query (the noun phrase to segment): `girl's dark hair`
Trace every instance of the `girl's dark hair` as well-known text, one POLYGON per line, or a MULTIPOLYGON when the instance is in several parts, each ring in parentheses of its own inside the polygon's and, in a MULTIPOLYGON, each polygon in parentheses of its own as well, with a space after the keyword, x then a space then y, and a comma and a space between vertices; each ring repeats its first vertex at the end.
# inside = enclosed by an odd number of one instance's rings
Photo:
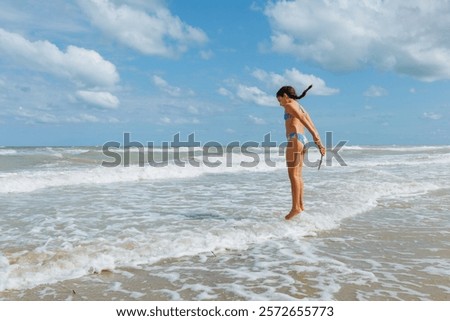
POLYGON ((302 99, 306 94, 312 87, 312 85, 311 85, 306 89, 304 90, 300 96, 297 96, 295 89, 291 86, 284 86, 280 88, 276 94, 276 97, 280 97, 284 96, 285 93, 289 98, 297 100, 302 99))

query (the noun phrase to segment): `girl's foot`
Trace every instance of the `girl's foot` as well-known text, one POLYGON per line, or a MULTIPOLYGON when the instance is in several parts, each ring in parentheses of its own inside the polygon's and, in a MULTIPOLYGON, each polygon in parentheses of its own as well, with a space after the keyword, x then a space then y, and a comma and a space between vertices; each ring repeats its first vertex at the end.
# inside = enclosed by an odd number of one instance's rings
POLYGON ((294 209, 290 211, 285 217, 286 220, 290 220, 291 219, 297 215, 301 213, 301 210, 294 210, 294 209))

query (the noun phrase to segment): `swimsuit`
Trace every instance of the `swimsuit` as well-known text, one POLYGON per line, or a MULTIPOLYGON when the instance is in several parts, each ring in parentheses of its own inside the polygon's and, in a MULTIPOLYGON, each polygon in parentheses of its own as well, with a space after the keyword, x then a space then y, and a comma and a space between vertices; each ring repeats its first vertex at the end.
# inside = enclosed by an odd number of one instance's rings
MULTIPOLYGON (((288 134, 288 140, 290 140, 295 137, 304 145, 306 145, 308 141, 304 134, 300 133, 292 132, 288 134)), ((289 119, 294 117, 291 114, 287 113, 284 114, 284 119, 287 121, 289 119)), ((304 113, 306 113, 302 106, 299 105, 300 110, 304 113)))
MULTIPOLYGON (((293 117, 292 115, 288 113, 284 113, 284 120, 287 120, 293 117)), ((304 113, 306 113, 305 109, 299 104, 299 109, 304 113)))
POLYGON ((295 137, 304 145, 306 145, 308 142, 307 138, 301 133, 297 133, 293 132, 288 134, 288 140, 290 140, 295 137))

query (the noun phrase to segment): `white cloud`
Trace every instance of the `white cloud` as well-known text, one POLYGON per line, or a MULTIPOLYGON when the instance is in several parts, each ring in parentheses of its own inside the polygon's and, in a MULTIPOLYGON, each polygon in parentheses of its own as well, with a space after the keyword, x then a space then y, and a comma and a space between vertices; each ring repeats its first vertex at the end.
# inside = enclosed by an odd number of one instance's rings
POLYGON ((99 118, 93 115, 87 114, 81 114, 78 119, 82 122, 98 122, 100 121, 99 118))
POLYGON ((227 89, 223 87, 220 87, 217 91, 220 95, 229 97, 233 97, 233 96, 232 92, 227 89))
POLYGON ((161 118, 160 121, 162 124, 171 124, 171 119, 169 117, 165 116, 161 118))
POLYGON ((77 92, 77 96, 86 102, 90 104, 96 105, 104 108, 113 109, 117 108, 119 105, 119 99, 115 96, 108 92, 100 91, 94 91, 80 90, 78 91, 77 92))
POLYGON ((246 102, 249 102, 264 106, 273 106, 277 104, 276 99, 273 95, 269 95, 257 87, 253 86, 238 85, 236 96, 246 102))
POLYGON ((163 78, 156 75, 155 74, 152 78, 154 85, 155 85, 161 90, 172 96, 177 97, 181 95, 181 88, 173 86, 170 86, 167 81, 163 79, 163 78))
POLYGON ((92 23, 104 32, 124 44, 145 54, 162 56, 167 57, 175 57, 186 51, 189 45, 194 44, 200 44, 207 41, 207 36, 201 29, 193 27, 185 23, 178 17, 171 15, 173 14, 159 2, 145 8, 137 9, 124 4, 118 6, 107 0, 79 0, 78 2, 89 17, 92 23))
POLYGON ((249 117, 250 121, 257 125, 265 125, 266 123, 267 122, 263 119, 252 115, 249 115, 249 117))
POLYGON ((433 120, 437 120, 442 119, 443 116, 440 114, 439 114, 432 112, 424 112, 423 115, 424 118, 433 120))
POLYGON ((189 105, 187 109, 188 112, 192 114, 199 114, 200 111, 199 110, 196 106, 190 105, 189 105))
POLYGON ((13 114, 15 117, 24 121, 28 124, 34 124, 38 123, 45 124, 77 123, 98 123, 103 122, 112 123, 118 121, 111 117, 107 119, 100 119, 94 115, 83 113, 76 115, 66 116, 68 115, 59 115, 48 112, 39 111, 26 109, 20 106, 13 114))
POLYGON ((276 90, 285 85, 291 85, 297 90, 297 94, 299 94, 310 85, 313 84, 313 89, 308 93, 312 93, 316 95, 331 95, 339 93, 339 89, 331 88, 327 86, 324 80, 316 76, 309 74, 305 74, 295 68, 287 69, 281 74, 270 72, 260 69, 256 69, 250 74, 260 82, 263 88, 271 90, 269 94, 259 87, 240 84, 234 79, 227 79, 225 82, 228 87, 232 88, 231 91, 227 88, 221 87, 218 89, 218 93, 223 96, 229 97, 232 99, 238 99, 245 102, 248 102, 263 106, 277 106, 278 103, 275 96, 276 90))
POLYGON ((207 60, 211 59, 214 55, 214 53, 210 50, 204 51, 206 50, 202 50, 201 52, 200 50, 200 56, 202 59, 207 60))
POLYGON ((417 78, 424 81, 433 81, 443 79, 450 79, 450 44, 448 36, 448 18, 450 14, 450 4, 447 0, 424 1, 420 0, 402 1, 319 0, 313 1, 303 0, 270 2, 266 7, 265 13, 269 20, 272 28, 271 42, 273 51, 294 55, 300 58, 313 61, 330 70, 354 70, 366 65, 373 65, 385 70, 391 70, 417 78))
POLYGON ((12 6, 12 4, 8 4, 6 1, 2 1, 2 10, 0 10, 0 20, 4 22, 14 22, 18 21, 22 22, 28 20, 26 19, 30 19, 30 17, 21 10, 17 9, 12 6))
POLYGON ((367 89, 364 93, 365 96, 370 97, 377 97, 386 96, 388 93, 386 89, 382 87, 373 85, 367 89))
POLYGON ((158 88, 171 96, 176 97, 180 97, 183 93, 181 88, 175 86, 171 86, 166 80, 159 76, 155 75, 152 78, 154 85, 158 87, 158 88))
POLYGON ((283 74, 279 74, 272 72, 267 72, 260 69, 256 69, 252 74, 255 78, 263 82, 268 86, 277 88, 277 89, 285 85, 291 85, 296 89, 298 94, 299 94, 307 87, 311 84, 313 85, 313 89, 308 94, 322 95, 326 96, 336 94, 340 91, 334 88, 328 88, 324 80, 318 77, 311 74, 305 74, 294 68, 290 69, 286 69, 283 74))
POLYGON ((162 116, 164 117, 161 117, 159 123, 165 125, 173 125, 171 124, 178 125, 184 125, 189 124, 193 125, 200 124, 200 122, 198 118, 184 118, 186 117, 180 118, 171 118, 166 116, 162 116))
POLYGON ((96 86, 112 86, 120 80, 115 65, 105 59, 95 51, 73 46, 68 46, 65 52, 61 51, 57 46, 47 41, 29 41, 21 35, 4 30, 0 27, 0 53, 7 56, 14 61, 22 65, 32 69, 52 74, 56 76, 66 78, 78 84, 96 86))
POLYGON ((19 119, 21 119, 26 121, 26 123, 57 123, 59 122, 58 118, 54 115, 46 112, 41 112, 24 109, 23 107, 19 107, 17 111, 13 114, 19 119))
POLYGON ((218 92, 220 95, 229 97, 233 99, 237 98, 241 100, 241 101, 253 103, 262 106, 276 106, 279 104, 276 100, 275 93, 280 87, 288 85, 292 86, 297 89, 297 94, 299 94, 307 87, 312 84, 314 89, 309 92, 316 95, 320 95, 324 96, 337 94, 340 89, 331 88, 327 86, 324 80, 313 75, 304 74, 294 68, 290 69, 287 69, 281 74, 270 72, 260 69, 256 69, 250 74, 262 84, 263 88, 269 88, 274 92, 268 93, 256 86, 251 86, 239 84, 234 80, 228 80, 227 85, 235 89, 235 94, 223 87, 219 88, 218 92))

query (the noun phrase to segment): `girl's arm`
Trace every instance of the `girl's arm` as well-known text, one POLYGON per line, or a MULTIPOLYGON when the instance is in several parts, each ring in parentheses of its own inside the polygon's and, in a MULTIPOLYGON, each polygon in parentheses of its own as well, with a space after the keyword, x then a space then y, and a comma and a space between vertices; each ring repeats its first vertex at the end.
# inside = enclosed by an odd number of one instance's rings
POLYGON ((299 119, 304 126, 306 127, 313 137, 314 142, 318 147, 322 155, 325 155, 325 148, 322 144, 317 130, 313 122, 308 114, 303 108, 299 108, 294 104, 287 104, 286 107, 286 112, 290 114, 294 117, 299 119))
POLYGON ((318 141, 317 141, 315 137, 314 140, 316 143, 320 142, 320 138, 317 130, 312 120, 307 112, 305 110, 305 117, 307 121, 308 121, 310 125, 315 131, 317 133, 318 141))
POLYGON ((286 107, 286 112, 290 114, 294 117, 299 119, 304 126, 306 127, 313 137, 315 143, 320 143, 320 137, 317 130, 307 112, 302 109, 296 108, 298 107, 294 104, 287 104, 286 107))

